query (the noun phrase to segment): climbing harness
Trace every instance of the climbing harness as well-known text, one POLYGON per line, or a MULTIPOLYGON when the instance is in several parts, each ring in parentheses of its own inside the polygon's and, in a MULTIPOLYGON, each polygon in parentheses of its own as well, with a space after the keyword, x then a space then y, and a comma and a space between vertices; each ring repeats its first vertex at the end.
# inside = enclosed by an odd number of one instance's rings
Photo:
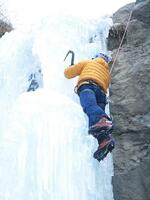
POLYGON ((98 85, 95 81, 91 80, 86 80, 79 83, 79 84, 74 87, 74 91, 77 95, 78 94, 78 90, 80 86, 86 84, 90 84, 98 86, 98 85))
POLYGON ((70 53, 72 55, 71 58, 71 62, 70 66, 73 65, 74 65, 75 53, 71 50, 69 50, 66 55, 64 59, 64 62, 70 53))
POLYGON ((113 70, 115 64, 118 56, 121 49, 121 47, 123 43, 125 37, 129 24, 130 23, 134 8, 135 8, 135 4, 137 3, 134 3, 133 7, 130 12, 128 20, 126 26, 125 30, 123 35, 119 46, 115 57, 111 68, 110 73, 111 74, 113 70))

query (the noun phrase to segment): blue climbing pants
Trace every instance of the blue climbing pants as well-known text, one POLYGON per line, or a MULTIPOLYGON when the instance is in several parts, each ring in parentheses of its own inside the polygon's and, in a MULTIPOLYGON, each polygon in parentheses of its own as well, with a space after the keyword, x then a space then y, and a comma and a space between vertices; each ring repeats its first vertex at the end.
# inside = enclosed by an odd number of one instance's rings
POLYGON ((84 84, 79 87, 78 92, 80 99, 80 103, 83 109, 83 110, 87 115, 89 119, 89 127, 95 124, 99 121, 99 119, 103 117, 107 117, 108 118, 107 114, 105 113, 106 99, 106 95, 101 89, 99 86, 92 84, 84 84))

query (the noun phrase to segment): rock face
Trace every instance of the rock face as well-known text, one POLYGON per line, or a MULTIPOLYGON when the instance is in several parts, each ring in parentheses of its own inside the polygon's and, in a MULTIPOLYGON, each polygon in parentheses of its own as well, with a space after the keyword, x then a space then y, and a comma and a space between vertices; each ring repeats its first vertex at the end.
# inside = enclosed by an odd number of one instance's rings
POLYGON ((7 32, 9 32, 13 29, 11 24, 5 20, 1 19, 2 17, 0 12, 0 38, 7 32))
POLYGON ((114 161, 114 168, 115 172, 113 177, 114 195, 115 200, 150 200, 150 131, 150 0, 137 0, 135 5, 132 3, 118 10, 113 16, 114 25, 110 30, 108 40, 108 48, 113 51, 113 57, 115 58, 116 53, 126 26, 127 20, 132 9, 133 9, 132 17, 122 46, 119 53, 112 72, 111 95, 111 111, 115 125, 114 136, 116 140, 116 148, 113 155, 114 161))

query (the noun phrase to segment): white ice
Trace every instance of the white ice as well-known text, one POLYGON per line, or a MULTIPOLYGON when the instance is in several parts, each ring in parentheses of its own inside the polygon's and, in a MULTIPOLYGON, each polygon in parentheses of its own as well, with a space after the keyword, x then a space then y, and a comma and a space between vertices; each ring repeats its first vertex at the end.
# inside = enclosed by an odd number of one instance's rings
POLYGON ((69 49, 74 50, 75 54, 75 61, 77 62, 81 59, 91 58, 96 53, 102 50, 107 52, 106 45, 106 39, 111 20, 108 18, 91 21, 84 20, 77 17, 66 16, 56 17, 46 17, 33 27, 29 27, 26 29, 18 28, 11 32, 4 35, 0 42, 0 106, 1 108, 0 117, 0 200, 105 200, 113 200, 111 180, 113 173, 112 156, 109 154, 105 160, 100 163, 93 158, 93 154, 98 145, 94 138, 88 135, 88 121, 80 106, 78 96, 72 91, 75 85, 76 79, 68 80, 64 78, 63 71, 70 64, 69 56, 65 62, 63 62, 65 55, 69 49), (39 67, 42 71, 42 75, 38 81, 41 88, 33 92, 26 92, 29 86, 29 75, 38 73, 39 67))

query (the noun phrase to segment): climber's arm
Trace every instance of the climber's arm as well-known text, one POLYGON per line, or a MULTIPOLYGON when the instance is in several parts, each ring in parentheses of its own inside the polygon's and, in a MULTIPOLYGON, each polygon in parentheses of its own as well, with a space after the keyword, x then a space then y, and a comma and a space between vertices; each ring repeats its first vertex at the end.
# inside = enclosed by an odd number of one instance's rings
POLYGON ((81 72, 85 64, 85 62, 83 61, 81 62, 80 62, 77 64, 70 66, 69 67, 65 69, 64 74, 66 78, 70 79, 75 77, 79 75, 80 75, 81 72))

